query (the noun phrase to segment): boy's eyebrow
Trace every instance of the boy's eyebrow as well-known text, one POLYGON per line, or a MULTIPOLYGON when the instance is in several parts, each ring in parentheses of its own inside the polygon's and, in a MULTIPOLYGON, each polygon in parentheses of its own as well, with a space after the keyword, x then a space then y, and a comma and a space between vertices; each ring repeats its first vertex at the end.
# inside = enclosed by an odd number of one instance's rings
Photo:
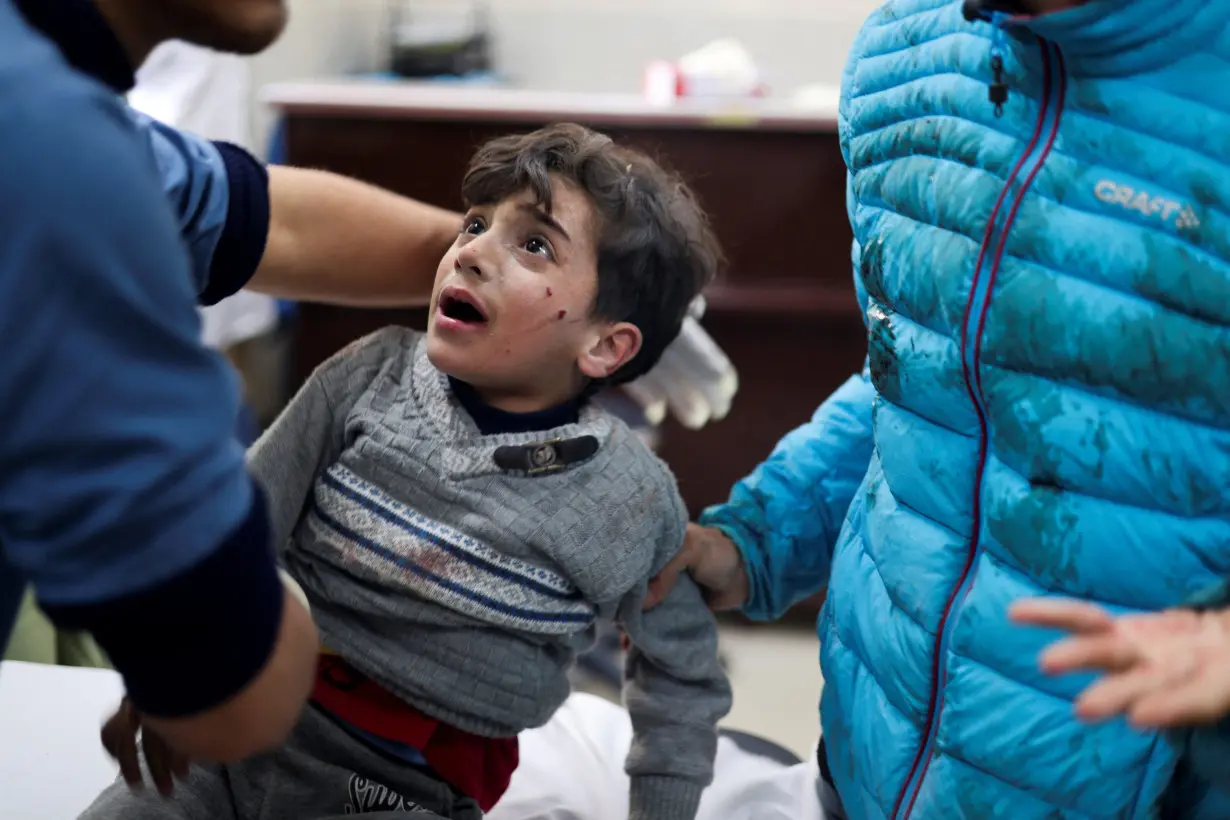
POLYGON ((538 207, 530 204, 522 204, 518 206, 520 209, 529 213, 540 223, 558 233, 566 240, 572 242, 571 237, 558 221, 538 207))

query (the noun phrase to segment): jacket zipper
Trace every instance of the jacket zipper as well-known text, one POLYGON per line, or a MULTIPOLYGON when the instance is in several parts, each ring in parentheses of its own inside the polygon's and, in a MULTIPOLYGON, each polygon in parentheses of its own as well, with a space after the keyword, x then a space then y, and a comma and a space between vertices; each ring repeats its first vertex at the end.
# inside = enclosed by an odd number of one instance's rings
MULTIPOLYGON (((896 820, 909 820, 927 774, 940 722, 947 677, 945 662, 952 630, 959 617, 959 611, 974 582, 978 560, 982 551, 982 485, 988 453, 988 428, 986 408, 983 401, 979 368, 982 336, 997 274, 1006 248, 1006 240, 1026 193, 1054 145, 1064 104, 1065 76, 1063 57, 1057 46, 1045 40, 1038 40, 1043 53, 1044 99, 1031 141, 1007 179, 992 210, 976 264, 962 326, 962 359, 964 380, 970 398, 975 407, 979 425, 979 447, 972 506, 973 529, 965 565, 943 611, 933 649, 932 690, 923 739, 890 816, 896 820), (1005 214, 1005 205, 1022 170, 1027 174, 1013 195, 1011 206, 1005 214)), ((998 117, 1007 98, 1002 59, 1003 27, 1010 15, 999 13, 993 14, 992 67, 994 80, 989 92, 998 117)))

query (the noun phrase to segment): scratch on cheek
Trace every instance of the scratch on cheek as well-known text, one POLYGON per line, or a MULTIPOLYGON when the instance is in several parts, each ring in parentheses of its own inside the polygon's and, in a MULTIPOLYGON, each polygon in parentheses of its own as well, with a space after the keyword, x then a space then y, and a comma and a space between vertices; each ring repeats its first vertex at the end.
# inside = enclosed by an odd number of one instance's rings
POLYGON ((523 332, 527 334, 535 334, 540 332, 553 325, 559 319, 548 314, 538 319, 523 332))

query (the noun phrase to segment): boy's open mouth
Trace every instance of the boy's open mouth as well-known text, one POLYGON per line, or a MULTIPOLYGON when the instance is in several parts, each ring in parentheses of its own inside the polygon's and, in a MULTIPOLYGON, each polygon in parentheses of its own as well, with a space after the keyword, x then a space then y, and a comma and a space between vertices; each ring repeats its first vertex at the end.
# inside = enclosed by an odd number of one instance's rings
POLYGON ((481 324, 487 322, 487 317, 481 308, 469 294, 459 289, 446 289, 440 296, 438 309, 444 317, 467 324, 481 324))

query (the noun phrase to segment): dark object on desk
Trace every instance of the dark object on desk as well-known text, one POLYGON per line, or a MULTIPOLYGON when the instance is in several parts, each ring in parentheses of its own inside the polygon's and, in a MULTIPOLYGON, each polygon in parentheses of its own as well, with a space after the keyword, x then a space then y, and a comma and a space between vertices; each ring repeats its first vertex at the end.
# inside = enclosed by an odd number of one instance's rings
MULTIPOLYGON (((782 435, 806 421, 819 403, 861 366, 866 354, 866 336, 852 286, 849 228, 845 209, 846 174, 833 121, 787 113, 754 121, 718 117, 687 107, 666 111, 634 106, 627 99, 417 86, 382 90, 342 84, 272 88, 269 97, 284 111, 288 163, 343 173, 436 205, 460 209, 460 179, 474 148, 491 137, 563 120, 582 122, 650 153, 685 175, 709 212, 731 262, 726 277, 709 290, 705 327, 731 358, 740 372, 741 388, 728 418, 694 433, 668 421, 661 431, 660 453, 673 469, 692 515, 726 498, 732 484, 764 460, 782 435)), ((301 314, 297 368, 299 379, 348 342, 393 322, 425 328, 425 311, 369 311, 304 304, 301 314)))
MULTIPOLYGON (((390 70, 396 75, 407 78, 426 78, 446 76, 464 77, 468 75, 491 71, 489 11, 486 0, 474 3, 466 16, 472 25, 468 33, 442 38, 402 37, 401 32, 412 32, 415 19, 415 4, 394 0, 389 7, 387 27, 390 32, 390 70)), ((453 0, 459 4, 463 0, 453 0)))
POLYGON ((403 45, 394 43, 391 47, 390 66, 393 73, 406 78, 424 78, 446 76, 462 77, 489 71, 491 66, 487 34, 481 33, 459 42, 422 45, 403 45))

